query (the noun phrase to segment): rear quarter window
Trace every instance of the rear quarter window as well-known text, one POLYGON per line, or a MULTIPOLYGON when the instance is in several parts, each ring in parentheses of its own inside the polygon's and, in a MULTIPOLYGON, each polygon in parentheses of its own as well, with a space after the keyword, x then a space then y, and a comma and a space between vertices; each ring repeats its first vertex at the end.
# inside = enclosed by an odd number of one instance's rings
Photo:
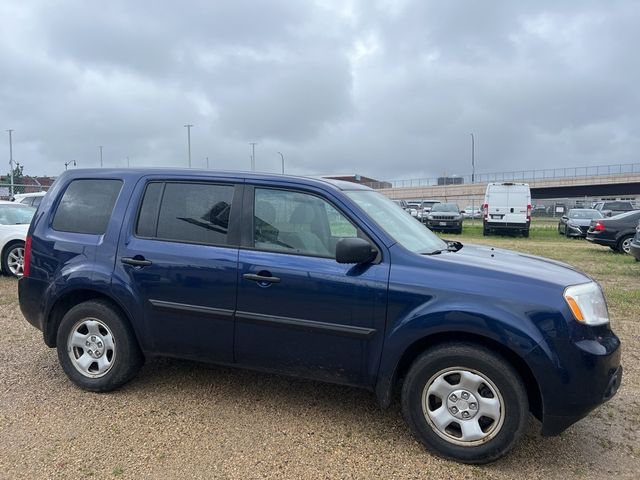
POLYGON ((79 179, 71 182, 67 187, 56 210, 52 224, 54 230, 66 232, 100 235, 104 234, 122 185, 122 180, 106 179, 79 179))

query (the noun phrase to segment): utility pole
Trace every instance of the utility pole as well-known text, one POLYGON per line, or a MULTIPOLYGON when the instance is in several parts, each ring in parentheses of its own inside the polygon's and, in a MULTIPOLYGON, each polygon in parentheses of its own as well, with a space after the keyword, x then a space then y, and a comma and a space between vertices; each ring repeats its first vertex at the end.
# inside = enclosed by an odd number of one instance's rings
POLYGON ((12 135, 13 129, 8 129, 7 131, 9 134, 9 149, 10 157, 9 161, 10 165, 10 192, 12 198, 14 194, 14 169, 13 165, 12 146, 12 135))
POLYGON ((76 164, 76 162, 75 160, 71 160, 69 161, 64 163, 65 167, 65 171, 66 171, 69 165, 73 165, 75 168, 76 164))
POLYGON ((248 144, 252 146, 251 163, 251 171, 255 171, 256 162, 255 161, 255 147, 257 144, 257 142, 249 142, 250 143, 248 144))
POLYGON ((130 160, 129 156, 126 157, 127 163, 127 168, 130 168, 130 160))
POLYGON ((285 172, 285 164, 284 157, 282 153, 278 151, 277 153, 281 156, 282 166, 282 174, 286 173, 285 172))
POLYGON ((188 167, 191 168, 191 137, 190 132, 191 128, 195 125, 191 124, 185 124, 184 127, 187 128, 188 149, 188 167))
POLYGON ((102 169, 103 165, 103 146, 101 145, 99 146, 98 146, 100 157, 100 166, 102 169))
POLYGON ((211 168, 209 166, 209 158, 207 155, 206 160, 207 169, 211 168))

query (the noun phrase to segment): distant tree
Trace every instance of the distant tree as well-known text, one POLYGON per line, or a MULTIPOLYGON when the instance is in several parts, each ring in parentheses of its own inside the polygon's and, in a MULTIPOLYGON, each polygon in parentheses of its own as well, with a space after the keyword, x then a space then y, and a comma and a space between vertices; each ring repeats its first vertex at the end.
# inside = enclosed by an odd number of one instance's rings
MULTIPOLYGON (((23 170, 24 166, 18 163, 16 163, 13 170, 13 177, 14 184, 23 184, 23 170)), ((9 171, 5 177, 4 177, 0 183, 5 184, 10 184, 11 180, 11 171, 9 171)))

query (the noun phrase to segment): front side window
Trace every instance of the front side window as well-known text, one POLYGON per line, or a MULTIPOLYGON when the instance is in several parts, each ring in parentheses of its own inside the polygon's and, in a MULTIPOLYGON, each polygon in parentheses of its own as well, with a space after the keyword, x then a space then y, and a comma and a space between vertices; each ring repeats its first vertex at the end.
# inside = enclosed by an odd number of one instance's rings
POLYGON ((71 182, 66 189, 58 206, 52 224, 53 229, 66 232, 100 235, 104 234, 120 191, 122 186, 122 180, 104 179, 78 179, 71 182))
POLYGON ((233 186, 228 185, 185 183, 175 183, 151 183, 147 187, 141 208, 136 229, 136 233, 141 236, 188 243, 196 243, 214 245, 226 245, 229 223, 229 218, 234 190, 233 186), (161 199, 160 207, 158 212, 158 203, 161 199))
POLYGON ((361 235, 357 228, 341 213, 329 203, 314 195, 299 192, 257 188, 255 192, 254 215, 254 247, 261 250, 275 251, 324 257, 335 258, 336 243, 342 238, 352 238, 361 235))

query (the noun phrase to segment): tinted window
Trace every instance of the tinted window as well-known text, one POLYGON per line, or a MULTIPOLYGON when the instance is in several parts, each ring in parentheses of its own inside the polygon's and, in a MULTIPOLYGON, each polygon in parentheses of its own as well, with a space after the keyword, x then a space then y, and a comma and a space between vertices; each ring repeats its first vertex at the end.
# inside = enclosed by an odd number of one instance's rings
POLYGON ((38 207, 41 202, 43 198, 43 196, 36 196, 38 197, 33 197, 33 201, 32 206, 34 207, 38 207))
POLYGON ((158 216, 159 206, 164 184, 156 182, 154 183, 150 183, 146 188, 137 223, 136 234, 143 237, 156 237, 156 223, 158 216))
POLYGON ((26 205, 31 206, 33 201, 33 197, 26 197, 19 201, 21 202, 18 203, 26 205))
POLYGON ((161 239, 217 245, 226 245, 227 239, 229 216, 234 189, 234 186, 224 185, 185 183, 166 183, 159 213, 156 236, 161 239))
POLYGON ((68 186, 61 200, 54 217, 52 226, 56 230, 76 233, 97 234, 104 234, 122 185, 121 180, 74 180, 68 186))
POLYGON ((318 197, 304 193, 280 190, 255 189, 254 247, 265 250, 279 251, 325 257, 335 257, 336 242, 341 238, 358 236, 358 230, 350 221, 330 204, 318 197))

